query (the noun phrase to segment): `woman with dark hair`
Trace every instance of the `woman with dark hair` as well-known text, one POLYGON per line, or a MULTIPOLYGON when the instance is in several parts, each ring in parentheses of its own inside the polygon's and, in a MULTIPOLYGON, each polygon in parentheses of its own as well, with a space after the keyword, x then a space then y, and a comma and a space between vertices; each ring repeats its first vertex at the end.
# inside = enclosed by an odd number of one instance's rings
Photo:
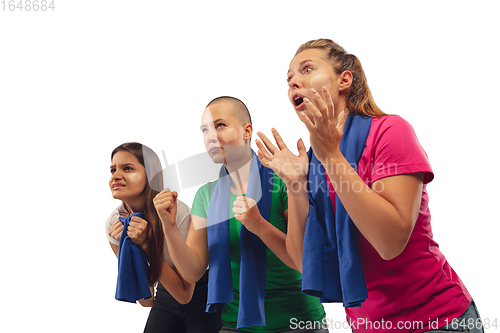
POLYGON ((482 332, 481 320, 469 293, 440 250, 432 235, 426 186, 434 177, 429 161, 410 124, 397 115, 386 115, 376 105, 370 92, 360 61, 330 39, 320 39, 304 43, 298 50, 290 64, 288 72, 288 96, 297 114, 310 133, 311 150, 308 155, 301 139, 298 143, 299 157, 292 154, 275 130, 276 147, 260 132, 261 142, 257 142, 261 162, 275 171, 287 185, 289 205, 289 229, 286 248, 303 275, 303 291, 321 297, 323 301, 343 301, 348 320, 355 332, 395 331, 402 332, 421 332, 434 330, 482 332), (324 275, 317 273, 319 267, 330 274, 324 275), (345 305, 350 296, 355 306, 345 305))
MULTIPOLYGON (((156 154, 147 146, 133 142, 121 144, 111 153, 111 177, 109 183, 113 198, 121 200, 122 204, 111 214, 106 223, 106 230, 112 250, 118 258, 120 241, 124 229, 124 225, 120 218, 130 218, 126 234, 144 253, 149 264, 147 280, 152 296, 154 292, 154 287, 157 286, 156 297, 138 300, 141 305, 152 307, 144 332, 189 332, 196 333, 200 332, 215 333, 221 328, 220 314, 211 314, 205 313, 205 307, 207 291, 207 274, 205 273, 197 283, 190 284, 179 275, 170 258, 164 238, 163 228, 153 203, 153 199, 164 187, 161 163, 156 154), (140 212, 144 218, 135 215, 140 212)), ((176 223, 185 239, 190 223, 190 214, 188 206, 179 201, 176 223)))

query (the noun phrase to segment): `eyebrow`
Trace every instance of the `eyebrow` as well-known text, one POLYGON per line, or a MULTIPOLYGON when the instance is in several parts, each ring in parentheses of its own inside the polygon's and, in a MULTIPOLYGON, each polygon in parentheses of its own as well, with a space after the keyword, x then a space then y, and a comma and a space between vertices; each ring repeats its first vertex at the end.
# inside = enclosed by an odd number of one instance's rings
MULTIPOLYGON (((219 118, 215 120, 212 122, 214 123, 218 122, 225 119, 222 118, 219 118)), ((200 127, 200 129, 202 129, 207 126, 206 124, 202 124, 200 127)))
MULTIPOLYGON (((122 163, 124 164, 119 165, 123 167, 124 166, 130 166, 128 165, 132 166, 135 164, 133 163, 122 163)), ((110 168, 111 169, 116 167, 116 165, 111 165, 110 168)))
MULTIPOLYGON (((314 61, 310 59, 306 59, 304 60, 303 60, 300 62, 298 67, 300 67, 304 65, 304 64, 308 62, 312 62, 314 61)), ((291 70, 288 70, 287 75, 289 75, 290 71, 291 70)))

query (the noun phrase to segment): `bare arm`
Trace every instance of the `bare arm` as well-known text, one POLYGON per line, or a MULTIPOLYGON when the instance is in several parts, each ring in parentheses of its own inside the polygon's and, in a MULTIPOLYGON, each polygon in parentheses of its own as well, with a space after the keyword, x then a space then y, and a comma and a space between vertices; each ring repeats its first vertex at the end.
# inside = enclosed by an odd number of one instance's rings
MULTIPOLYGON (((258 236, 271 251, 285 264, 291 268, 296 270, 297 268, 294 262, 288 253, 286 246, 287 234, 278 229, 262 217, 257 206, 255 201, 251 198, 240 196, 235 200, 233 211, 235 214, 235 218, 241 222, 248 230, 258 236), (246 208, 245 199, 248 203, 249 209, 246 208)), ((288 209, 284 213, 285 220, 288 221, 288 209)))
POLYGON ((208 266, 208 245, 206 228, 203 228, 196 230, 194 224, 198 219, 205 220, 192 214, 192 222, 189 229, 186 241, 185 242, 177 228, 169 230, 165 230, 165 236, 170 255, 174 264, 177 268, 182 276, 190 283, 196 283, 204 274, 208 266))
POLYGON ((206 219, 191 214, 191 223, 186 241, 184 241, 175 221, 177 210, 177 192, 172 193, 168 191, 159 193, 154 199, 154 203, 160 218, 162 222, 168 249, 172 260, 175 266, 188 283, 195 284, 204 274, 208 266, 208 246, 206 224, 206 219), (201 225, 205 227, 198 228, 194 228, 201 225))
POLYGON ((298 271, 302 272, 302 263, 304 238, 308 214, 309 212, 309 200, 307 192, 307 188, 306 179, 295 183, 297 187, 287 187, 289 220, 286 244, 288 253, 293 259, 296 265, 298 271))
POLYGON ((286 246, 287 252, 294 263, 294 269, 302 271, 303 242, 309 209, 309 201, 307 191, 307 176, 309 163, 305 147, 302 140, 297 141, 297 145, 299 156, 295 155, 289 150, 276 130, 274 128, 272 131, 278 147, 273 145, 269 139, 262 133, 257 133, 263 142, 256 140, 256 143, 259 148, 259 158, 263 165, 270 168, 284 181, 287 186, 288 202, 288 230, 286 236, 286 246))
POLYGON ((195 283, 189 283, 178 273, 177 269, 171 268, 165 260, 163 260, 160 281, 167 291, 181 304, 187 304, 191 299, 194 292, 195 283))
POLYGON ((419 212, 423 185, 423 173, 401 175, 384 178, 373 183, 371 190, 354 171, 343 157, 339 156, 339 161, 332 159, 326 165, 330 165, 327 172, 338 196, 359 231, 377 251, 383 259, 389 260, 399 255, 405 248, 412 232, 419 212))
POLYGON ((372 189, 368 187, 350 165, 340 151, 339 145, 343 135, 344 125, 347 117, 344 111, 335 112, 333 102, 327 89, 323 86, 323 91, 326 97, 324 101, 317 92, 312 91, 314 102, 304 99, 313 121, 303 112, 300 117, 310 132, 311 144, 317 157, 323 165, 337 194, 357 228, 376 250, 383 259, 389 260, 399 255, 405 248, 415 225, 420 206, 423 183, 423 173, 393 176, 381 179, 372 184, 372 189))

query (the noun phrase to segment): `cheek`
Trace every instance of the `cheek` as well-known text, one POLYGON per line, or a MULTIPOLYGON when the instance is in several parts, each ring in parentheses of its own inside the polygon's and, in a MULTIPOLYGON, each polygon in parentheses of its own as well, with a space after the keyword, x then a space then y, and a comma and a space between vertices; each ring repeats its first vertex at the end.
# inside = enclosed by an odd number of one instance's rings
POLYGON ((330 87, 332 82, 329 76, 325 74, 318 74, 311 78, 309 83, 312 88, 319 92, 322 88, 323 86, 330 87))
POLYGON ((229 142, 235 140, 238 136, 238 135, 237 131, 233 128, 228 128, 221 133, 221 137, 222 141, 227 142, 229 142))
POLYGON ((130 185, 131 185, 135 188, 142 191, 146 185, 147 179, 147 177, 145 173, 144 174, 140 173, 132 173, 134 174, 130 174, 129 177, 128 181, 130 185))

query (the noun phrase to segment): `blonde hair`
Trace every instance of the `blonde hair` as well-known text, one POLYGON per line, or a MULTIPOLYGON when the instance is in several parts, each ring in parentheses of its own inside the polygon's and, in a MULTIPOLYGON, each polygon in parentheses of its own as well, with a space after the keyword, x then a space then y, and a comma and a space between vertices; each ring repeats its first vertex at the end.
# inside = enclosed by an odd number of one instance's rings
POLYGON ((339 45, 335 42, 329 39, 318 39, 309 41, 301 45, 296 52, 295 56, 301 52, 308 49, 318 49, 325 50, 335 72, 339 75, 347 70, 351 72, 353 78, 349 93, 346 102, 346 106, 349 110, 365 116, 380 117, 386 115, 375 103, 368 86, 366 78, 359 59, 354 55, 348 53, 339 45))

